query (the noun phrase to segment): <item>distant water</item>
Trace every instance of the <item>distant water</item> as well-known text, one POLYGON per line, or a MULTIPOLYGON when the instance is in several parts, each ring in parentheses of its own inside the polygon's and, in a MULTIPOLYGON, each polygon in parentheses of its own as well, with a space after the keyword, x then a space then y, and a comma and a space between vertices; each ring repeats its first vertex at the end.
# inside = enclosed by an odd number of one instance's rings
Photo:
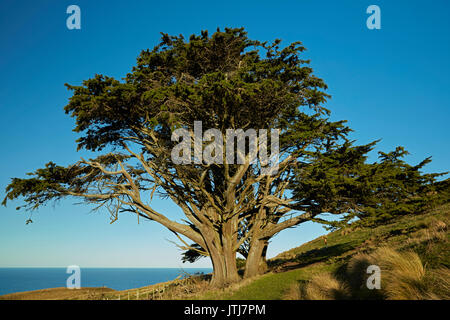
MULTIPOLYGON (((107 268, 81 268, 81 287, 98 287, 105 286, 117 290, 122 290, 141 287, 161 282, 169 281, 187 273, 191 274, 198 273, 202 273, 206 274, 212 272, 212 268, 107 268)), ((0 268, 0 295, 17 292, 27 291, 59 287, 65 287, 67 279, 71 274, 66 274, 66 268, 0 268)))

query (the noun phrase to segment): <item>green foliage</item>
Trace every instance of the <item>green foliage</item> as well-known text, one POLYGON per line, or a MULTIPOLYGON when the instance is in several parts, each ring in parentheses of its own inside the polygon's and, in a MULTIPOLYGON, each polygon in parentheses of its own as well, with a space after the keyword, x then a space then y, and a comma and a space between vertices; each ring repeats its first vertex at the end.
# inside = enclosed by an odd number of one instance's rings
MULTIPOLYGON (((91 166, 81 161, 67 167, 59 166, 52 162, 47 163, 44 168, 38 169, 34 172, 26 174, 33 177, 24 179, 18 178, 12 178, 11 182, 6 188, 6 195, 1 204, 6 206, 7 201, 22 197, 25 203, 15 209, 19 210, 22 208, 29 210, 34 210, 46 204, 50 201, 58 200, 64 197, 71 196, 89 195, 90 190, 94 186, 98 186, 98 182, 104 180, 107 175, 100 168, 91 166)), ((90 160, 100 164, 106 168, 113 168, 117 169, 118 161, 124 161, 129 157, 121 154, 113 154, 109 153, 90 160)), ((115 179, 117 183, 123 182, 123 178, 118 177, 115 179)), ((138 175, 141 172, 137 170, 133 173, 138 175)), ((88 196, 85 200, 89 202, 91 200, 88 196)), ((99 199, 93 199, 94 202, 99 199)), ((112 179, 108 176, 108 180, 112 179)))
MULTIPOLYGON (((76 119, 75 131, 85 133, 78 141, 78 147, 90 150, 100 150, 109 145, 119 146, 126 136, 136 136, 143 126, 157 132, 159 138, 170 144, 171 129, 181 126, 192 128, 194 121, 202 121, 204 127, 221 129, 232 128, 270 128, 276 125, 287 129, 296 117, 305 117, 303 132, 311 131, 311 126, 317 126, 326 122, 315 120, 316 116, 307 116, 298 112, 298 106, 312 106, 319 115, 329 112, 321 106, 328 96, 320 89, 326 89, 325 83, 313 75, 307 60, 301 59, 299 54, 306 49, 298 41, 283 49, 279 49, 280 39, 271 44, 248 39, 244 29, 227 29, 223 32, 219 30, 211 36, 205 30, 198 36, 192 35, 187 42, 182 36, 170 36, 163 33, 161 43, 152 50, 142 51, 135 66, 122 83, 110 77, 99 75, 83 82, 82 86, 66 85, 74 93, 64 111, 76 119)), ((287 133, 285 141, 292 140, 298 128, 287 133)))
POLYGON ((340 222, 319 221, 329 225, 333 228, 345 226, 350 221, 358 225, 372 225, 384 223, 400 215, 422 212, 432 206, 448 199, 448 182, 439 182, 435 179, 447 173, 422 174, 421 169, 431 161, 429 157, 413 167, 401 159, 409 153, 402 147, 397 147, 395 151, 387 153, 379 152, 379 162, 371 163, 366 162, 368 152, 372 150, 376 142, 361 146, 353 147, 348 141, 340 146, 327 148, 324 152, 319 151, 310 154, 311 161, 300 163, 296 171, 296 177, 292 183, 295 198, 299 207, 318 212, 328 212, 338 214, 347 213, 340 222))
POLYGON ((183 252, 182 257, 182 261, 183 263, 187 262, 192 263, 196 262, 196 261, 205 256, 202 252, 204 250, 199 245, 194 243, 194 244, 191 245, 191 248, 183 252))
POLYGON ((236 258, 236 264, 238 269, 240 269, 244 268, 246 264, 246 260, 242 258, 238 258, 240 257, 236 258))

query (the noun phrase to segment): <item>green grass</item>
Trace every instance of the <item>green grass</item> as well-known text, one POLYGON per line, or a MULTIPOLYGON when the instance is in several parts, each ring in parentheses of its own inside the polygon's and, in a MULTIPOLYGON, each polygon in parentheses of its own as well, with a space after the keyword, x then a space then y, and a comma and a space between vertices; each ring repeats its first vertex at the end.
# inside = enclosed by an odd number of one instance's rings
POLYGON ((233 300, 243 300, 247 299, 256 300, 281 300, 286 292, 293 283, 301 283, 306 281, 319 272, 330 272, 337 267, 333 265, 322 265, 315 265, 280 273, 270 273, 265 275, 259 279, 231 294, 226 295, 222 298, 233 300))

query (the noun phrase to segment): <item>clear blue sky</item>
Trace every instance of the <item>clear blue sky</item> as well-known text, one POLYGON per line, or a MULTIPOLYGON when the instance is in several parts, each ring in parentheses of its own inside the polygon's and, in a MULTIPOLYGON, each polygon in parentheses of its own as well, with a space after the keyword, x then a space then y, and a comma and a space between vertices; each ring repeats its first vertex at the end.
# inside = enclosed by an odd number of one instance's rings
MULTIPOLYGON (((159 32, 189 35, 205 29, 213 31, 218 27, 245 27, 252 39, 265 40, 282 39, 285 44, 299 40, 307 47, 306 57, 310 58, 316 74, 325 80, 333 97, 328 104, 334 119, 347 119, 355 132, 352 136, 361 143, 383 138, 377 149, 387 151, 401 144, 411 152, 408 161, 415 163, 431 155, 434 161, 426 168, 428 172, 449 170, 450 62, 450 1, 308 1, 304 0, 286 1, 191 1, 36 1, 0 0, 0 128, 2 149, 0 179, 1 198, 11 177, 23 177, 51 160, 62 165, 73 163, 86 153, 76 152, 73 120, 62 112, 69 95, 63 83, 78 84, 97 73, 121 78, 131 69, 140 50, 154 47, 160 38, 159 32), (66 7, 75 3, 81 7, 81 30, 67 30, 66 25, 66 7), (381 9, 381 30, 367 30, 366 25, 366 7, 376 3, 381 9)), ((34 223, 25 226, 26 214, 15 211, 16 203, 0 208, 0 266, 66 266, 74 264, 83 267, 146 267, 211 266, 206 259, 193 265, 181 264, 179 250, 167 240, 176 240, 172 234, 156 223, 142 222, 138 224, 135 216, 124 216, 111 226, 106 212, 90 213, 90 208, 84 205, 74 206, 71 201, 62 201, 59 205, 46 207, 33 214, 34 223)), ((323 234, 322 226, 308 224, 295 229, 289 229, 275 238, 269 248, 269 257, 323 234)), ((159 200, 156 208, 175 218, 180 211, 171 202, 159 200)))

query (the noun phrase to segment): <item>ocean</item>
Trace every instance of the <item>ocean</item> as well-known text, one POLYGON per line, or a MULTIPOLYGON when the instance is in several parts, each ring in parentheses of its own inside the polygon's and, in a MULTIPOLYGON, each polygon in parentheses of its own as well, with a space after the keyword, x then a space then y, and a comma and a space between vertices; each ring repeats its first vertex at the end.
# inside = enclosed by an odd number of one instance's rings
MULTIPOLYGON (((199 273, 207 274, 212 272, 212 268, 111 268, 81 268, 81 287, 100 287, 104 286, 116 290, 122 290, 141 287, 161 282, 169 281, 174 279, 181 275, 199 273)), ((0 268, 0 295, 11 293, 59 287, 66 287, 66 282, 71 273, 66 273, 67 268, 0 268)))

